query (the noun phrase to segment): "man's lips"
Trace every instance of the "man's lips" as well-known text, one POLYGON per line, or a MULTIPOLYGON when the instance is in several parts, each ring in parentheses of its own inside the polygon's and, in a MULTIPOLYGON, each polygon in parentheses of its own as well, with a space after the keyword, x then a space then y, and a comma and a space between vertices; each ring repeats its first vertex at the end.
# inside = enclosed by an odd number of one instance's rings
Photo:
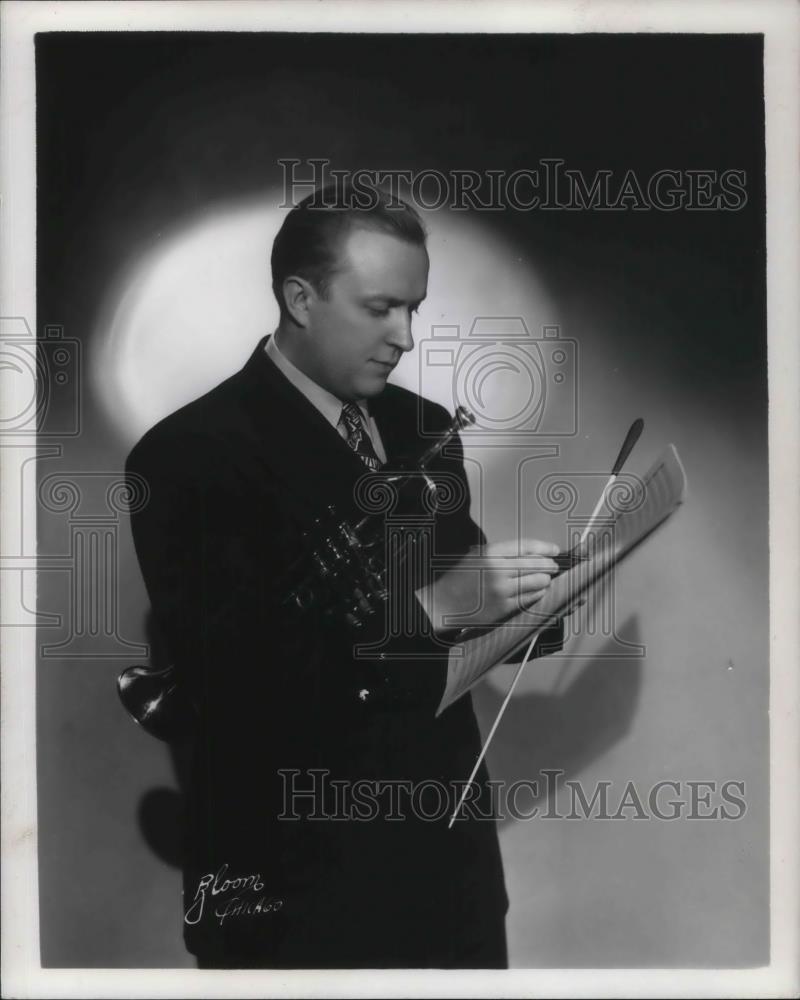
POLYGON ((392 362, 382 361, 378 359, 370 359, 376 364, 388 371, 391 371, 395 367, 397 362, 392 362))

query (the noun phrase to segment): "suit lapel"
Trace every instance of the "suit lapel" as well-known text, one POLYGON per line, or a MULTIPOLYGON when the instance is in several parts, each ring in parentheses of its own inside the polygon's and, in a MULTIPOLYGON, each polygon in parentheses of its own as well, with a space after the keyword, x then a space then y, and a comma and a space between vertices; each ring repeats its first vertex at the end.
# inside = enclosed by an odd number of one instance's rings
POLYGON ((405 399, 400 394, 400 390, 388 384, 384 391, 378 396, 369 401, 370 411, 377 425, 387 456, 387 466, 409 461, 421 454, 425 445, 416 432, 418 418, 416 407, 408 405, 409 398, 413 403, 413 398, 404 393, 405 399))
POLYGON ((266 336, 259 343, 241 373, 244 387, 243 404, 255 426, 262 456, 272 472, 279 476, 311 516, 321 514, 329 504, 334 504, 345 517, 354 513, 353 491, 357 480, 367 472, 365 466, 340 435, 299 390, 294 387, 277 368, 264 351, 266 336))

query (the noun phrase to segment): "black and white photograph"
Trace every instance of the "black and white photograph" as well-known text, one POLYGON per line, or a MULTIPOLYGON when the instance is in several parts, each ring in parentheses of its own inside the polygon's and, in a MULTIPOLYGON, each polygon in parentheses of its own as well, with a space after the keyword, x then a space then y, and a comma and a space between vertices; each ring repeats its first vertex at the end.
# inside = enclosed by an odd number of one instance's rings
POLYGON ((2 12, 2 324, 3 996, 646 996, 786 996, 797 995, 798 309, 798 9, 793 3, 324 3, 6 3, 2 12))

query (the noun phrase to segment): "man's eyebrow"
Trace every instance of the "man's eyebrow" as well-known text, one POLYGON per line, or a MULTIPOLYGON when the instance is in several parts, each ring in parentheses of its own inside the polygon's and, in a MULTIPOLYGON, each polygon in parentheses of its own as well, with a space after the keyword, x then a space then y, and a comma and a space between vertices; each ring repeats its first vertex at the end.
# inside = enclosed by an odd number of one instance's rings
POLYGON ((394 297, 380 293, 375 293, 365 295, 364 302, 374 302, 378 301, 383 302, 390 306, 399 306, 408 304, 415 306, 419 306, 426 297, 426 295, 422 296, 419 300, 412 300, 407 303, 406 300, 398 299, 394 297))

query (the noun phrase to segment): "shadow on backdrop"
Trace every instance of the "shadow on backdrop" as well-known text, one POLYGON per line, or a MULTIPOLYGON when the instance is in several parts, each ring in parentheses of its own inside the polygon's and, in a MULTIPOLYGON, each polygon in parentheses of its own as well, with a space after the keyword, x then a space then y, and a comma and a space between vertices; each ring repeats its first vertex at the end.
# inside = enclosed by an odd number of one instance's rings
MULTIPOLYGON (((641 691, 643 662, 641 658, 618 658, 613 655, 619 648, 618 640, 612 638, 578 672, 567 689, 557 694, 530 693, 512 698, 489 751, 489 769, 492 779, 509 784, 523 780, 537 780, 544 769, 562 770, 559 782, 572 778, 627 735, 631 729, 641 691)), ((487 684, 482 684, 473 693, 476 714, 484 733, 496 715, 504 696, 487 684)), ((634 614, 624 622, 621 632, 633 644, 641 641, 638 617, 634 614)), ((539 794, 532 799, 537 803, 544 798, 546 785, 540 780, 539 794)), ((504 827, 512 819, 505 813, 500 821, 504 827)))
MULTIPOLYGON (((642 659, 620 659, 613 656, 619 645, 613 638, 583 666, 565 691, 555 694, 528 694, 512 699, 490 752, 490 775, 511 785, 514 781, 535 779, 544 769, 559 769, 559 783, 574 776, 629 733, 636 709, 642 684, 642 659)), ((143 793, 136 812, 142 837, 155 856, 170 867, 182 866, 181 830, 183 819, 183 797, 189 774, 190 744, 172 741, 168 745, 177 788, 155 787, 143 793)), ((473 691, 475 709, 484 731, 499 709, 503 697, 483 683, 473 691)), ((164 648, 150 612, 145 626, 151 650, 150 665, 159 669, 168 665, 164 648)), ((641 639, 637 616, 629 617, 621 632, 634 644, 641 639)), ((546 786, 540 782, 541 790, 535 801, 543 799, 546 786)), ((503 826, 511 819, 506 813, 500 818, 503 826)))
MULTIPOLYGON (((170 788, 161 786, 148 789, 140 798, 137 809, 138 826, 146 844, 159 860, 171 867, 180 868, 183 860, 182 829, 184 814, 183 794, 188 782, 191 759, 191 745, 186 741, 172 741, 167 743, 177 788, 170 788)), ((152 611, 148 611, 145 630, 151 654, 147 665, 156 669, 163 669, 169 666, 170 662, 161 636, 156 625, 152 611)))

